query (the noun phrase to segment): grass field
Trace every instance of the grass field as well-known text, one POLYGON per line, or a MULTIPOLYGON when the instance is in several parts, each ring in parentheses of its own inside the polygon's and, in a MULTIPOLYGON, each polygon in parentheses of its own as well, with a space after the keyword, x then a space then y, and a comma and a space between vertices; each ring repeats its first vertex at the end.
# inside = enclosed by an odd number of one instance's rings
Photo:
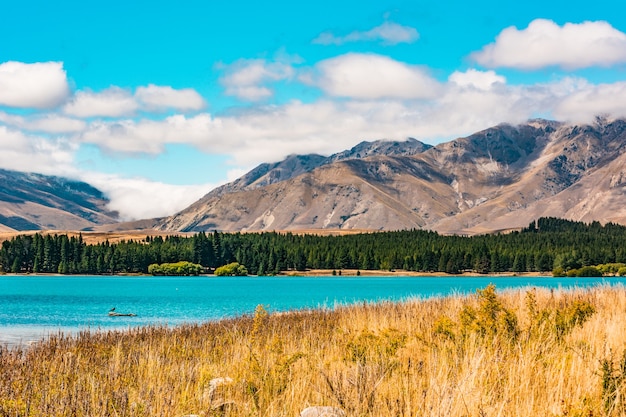
POLYGON ((175 328, 152 327, 118 332, 84 332, 74 337, 56 336, 25 349, 0 349, 0 416, 205 416, 298 416, 301 410, 314 404, 340 407, 349 416, 615 416, 626 414, 626 289, 622 287, 599 287, 585 290, 559 291, 528 289, 498 294, 491 285, 472 296, 412 301, 404 303, 363 304, 330 311, 306 311, 269 315, 260 305, 253 316, 175 328))
MULTIPOLYGON (((118 243, 123 240, 128 241, 142 241, 148 236, 153 237, 160 236, 164 238, 168 236, 192 237, 196 232, 159 231, 151 229, 145 229, 141 230, 100 231, 51 230, 35 231, 0 231, 0 243, 21 235, 33 235, 37 233, 44 235, 66 235, 69 237, 81 235, 86 244, 95 244, 102 243, 106 241, 110 243, 118 243)), ((341 236, 362 233, 371 233, 377 231, 371 230, 349 229, 345 230, 341 229, 302 229, 304 230, 284 231, 275 231, 279 233, 308 234, 324 236, 341 236)), ((263 233, 263 231, 252 231, 247 233, 263 233)))

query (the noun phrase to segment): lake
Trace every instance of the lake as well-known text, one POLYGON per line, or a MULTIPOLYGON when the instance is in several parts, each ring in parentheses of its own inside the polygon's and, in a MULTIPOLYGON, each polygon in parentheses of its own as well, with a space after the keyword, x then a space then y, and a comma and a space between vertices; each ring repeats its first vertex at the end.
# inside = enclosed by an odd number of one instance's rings
POLYGON ((158 324, 172 326, 183 323, 202 322, 252 313, 257 305, 262 304, 270 311, 284 311, 307 308, 331 308, 339 304, 390 300, 399 301, 411 298, 425 298, 472 292, 493 282, 499 290, 529 286, 558 288, 584 287, 606 283, 626 284, 625 278, 484 277, 205 277, 131 277, 109 276, 0 276, 0 345, 14 346, 36 340, 59 331, 72 333, 82 329, 125 329, 130 327, 158 324), (109 317, 107 312, 114 307, 118 313, 134 313, 135 317, 109 317))

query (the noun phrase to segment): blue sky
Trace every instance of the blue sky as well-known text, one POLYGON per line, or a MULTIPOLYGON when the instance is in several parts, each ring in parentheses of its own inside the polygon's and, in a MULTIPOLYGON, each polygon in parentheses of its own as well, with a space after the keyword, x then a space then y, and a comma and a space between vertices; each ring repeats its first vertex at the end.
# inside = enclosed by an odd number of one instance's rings
POLYGON ((68 176, 91 182, 110 195, 112 208, 119 210, 126 219, 168 215, 186 206, 216 186, 234 178, 260 163, 278 160, 292 153, 332 153, 351 147, 362 140, 415 138, 433 144, 469 134, 502 122, 518 123, 537 116, 578 123, 591 122, 596 114, 626 117, 626 17, 619 1, 473 1, 334 1, 261 3, 246 1, 105 1, 22 1, 3 4, 0 20, 0 154, 0 168, 68 176))

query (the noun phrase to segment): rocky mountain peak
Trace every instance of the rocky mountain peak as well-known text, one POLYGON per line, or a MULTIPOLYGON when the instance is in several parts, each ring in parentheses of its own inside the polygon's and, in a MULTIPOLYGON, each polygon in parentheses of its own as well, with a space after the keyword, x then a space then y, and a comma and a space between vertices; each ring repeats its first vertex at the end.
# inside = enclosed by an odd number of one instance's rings
POLYGON ((626 223, 626 210, 622 193, 624 155, 622 150, 626 144, 626 122, 622 120, 600 120, 590 125, 574 125, 540 119, 535 119, 520 125, 503 124, 433 147, 415 140, 362 142, 350 149, 327 157, 318 156, 303 158, 293 155, 276 164, 260 166, 239 180, 246 184, 255 177, 254 187, 238 188, 217 198, 211 193, 189 208, 161 222, 158 227, 167 230, 290 230, 323 228, 398 229, 420 227, 447 233, 473 233, 524 226, 540 216, 555 216, 580 220, 609 218, 613 221, 626 223), (605 205, 597 204, 600 195, 607 201, 605 205))
POLYGON ((409 156, 419 154, 433 147, 432 146, 421 142, 413 138, 409 138, 405 141, 391 141, 387 140, 367 141, 361 142, 352 148, 348 150, 337 153, 327 158, 327 163, 352 159, 361 159, 373 156, 409 156))

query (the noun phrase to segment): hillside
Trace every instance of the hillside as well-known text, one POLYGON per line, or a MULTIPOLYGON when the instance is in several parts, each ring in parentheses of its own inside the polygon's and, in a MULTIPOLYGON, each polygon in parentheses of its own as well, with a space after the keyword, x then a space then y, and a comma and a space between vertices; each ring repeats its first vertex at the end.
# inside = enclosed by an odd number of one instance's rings
POLYGON ((53 229, 58 230, 80 230, 87 229, 99 224, 113 223, 117 221, 117 213, 109 211, 106 207, 108 200, 102 192, 86 183, 53 176, 4 170, 0 169, 0 232, 53 229))
POLYGON ((157 223, 159 230, 180 231, 220 230, 227 231, 328 229, 354 229, 387 230, 422 228, 448 233, 470 234, 522 227, 538 217, 553 216, 586 221, 598 220, 626 224, 624 190, 626 171, 622 169, 626 160, 622 150, 626 144, 626 121, 598 119, 595 124, 580 126, 542 120, 534 120, 518 126, 500 125, 469 136, 431 147, 414 140, 403 142, 364 142, 351 150, 325 158, 318 155, 293 156, 273 165, 263 164, 234 182, 213 191, 186 209, 157 223))
POLYGON ((626 121, 598 119, 592 125, 575 125, 543 120, 533 120, 517 126, 503 124, 434 147, 415 140, 362 142, 351 149, 332 155, 291 155, 282 161, 262 164, 236 180, 213 190, 187 208, 169 217, 117 223, 118 214, 107 210, 108 200, 104 194, 90 185, 64 178, 0 170, 0 232, 35 230, 91 230, 100 232, 134 230, 166 232, 291 230, 304 232, 325 231, 425 229, 447 234, 473 234, 522 228, 539 217, 556 217, 585 222, 598 221, 626 224, 626 157, 623 152, 626 141, 626 121))

